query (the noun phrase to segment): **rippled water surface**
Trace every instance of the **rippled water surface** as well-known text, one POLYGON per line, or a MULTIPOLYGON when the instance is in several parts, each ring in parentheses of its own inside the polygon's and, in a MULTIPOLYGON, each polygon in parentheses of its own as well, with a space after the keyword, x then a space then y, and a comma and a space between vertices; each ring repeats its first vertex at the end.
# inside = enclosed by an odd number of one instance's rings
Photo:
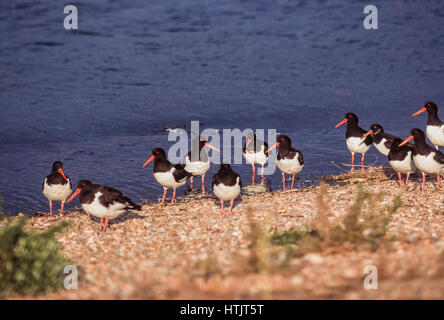
MULTIPOLYGON (((425 115, 412 119, 411 115, 428 100, 434 101, 444 110, 444 1, 375 1, 379 11, 379 30, 367 31, 362 26, 364 4, 350 0, 316 1, 281 0, 277 1, 239 0, 114 1, 110 0, 76 1, 79 13, 79 30, 75 32, 63 30, 63 2, 38 0, 34 1, 1 1, 0 7, 0 191, 7 214, 47 209, 47 201, 41 192, 41 184, 55 159, 65 162, 65 171, 76 182, 83 178, 116 187, 136 200, 157 200, 163 191, 152 176, 152 167, 140 168, 154 146, 169 147, 167 128, 190 128, 190 120, 199 120, 202 128, 272 128, 291 137, 295 146, 303 152, 306 164, 299 176, 298 184, 339 171, 331 162, 342 163, 351 161, 344 142, 345 128, 333 129, 347 111, 354 111, 361 119, 360 124, 365 128, 378 121, 390 132, 405 137, 411 127, 425 127, 425 115)), ((234 166, 247 185, 252 169, 246 164, 234 166)), ((387 161, 373 149, 365 155, 369 162, 383 164, 387 161)), ((277 172, 266 180, 273 190, 280 188, 281 176, 277 172)), ((208 190, 211 177, 217 168, 213 165, 208 175, 208 190)))

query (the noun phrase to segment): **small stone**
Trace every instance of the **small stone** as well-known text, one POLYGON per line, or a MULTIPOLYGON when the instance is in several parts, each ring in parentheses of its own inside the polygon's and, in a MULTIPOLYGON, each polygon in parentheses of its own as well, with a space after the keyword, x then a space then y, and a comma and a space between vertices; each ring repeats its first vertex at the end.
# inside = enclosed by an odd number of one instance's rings
POLYGON ((410 243, 414 243, 418 241, 419 239, 415 234, 411 234, 410 236, 409 234, 408 240, 410 243))

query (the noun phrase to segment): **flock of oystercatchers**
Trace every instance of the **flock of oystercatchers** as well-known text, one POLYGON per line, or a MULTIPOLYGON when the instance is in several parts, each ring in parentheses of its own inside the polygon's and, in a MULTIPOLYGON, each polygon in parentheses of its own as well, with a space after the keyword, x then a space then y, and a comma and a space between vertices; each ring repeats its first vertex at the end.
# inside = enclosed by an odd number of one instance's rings
MULTIPOLYGON (((370 126, 370 130, 366 131, 358 126, 358 117, 353 113, 347 113, 342 121, 336 125, 336 128, 346 123, 346 145, 352 155, 352 171, 354 167, 354 153, 361 153, 361 165, 364 169, 364 156, 373 144, 379 152, 388 157, 389 163, 398 174, 400 186, 402 187, 401 174, 406 174, 405 188, 407 188, 409 176, 418 169, 422 174, 423 179, 421 191, 424 192, 425 178, 427 174, 437 175, 437 188, 439 192, 440 174, 444 173, 444 154, 438 150, 438 146, 444 146, 444 123, 438 118, 438 109, 435 103, 427 102, 423 108, 412 115, 415 116, 423 112, 428 111, 428 119, 426 129, 427 137, 435 145, 435 149, 426 143, 424 132, 416 128, 411 130, 411 135, 405 140, 385 132, 381 124, 374 124, 370 126), (407 142, 414 140, 414 145, 407 142)), ((61 215, 66 200, 67 204, 78 195, 82 207, 85 212, 96 217, 100 218, 100 232, 105 232, 107 228, 109 219, 113 219, 130 210, 141 210, 140 206, 114 188, 92 183, 88 180, 81 180, 78 184, 76 191, 70 196, 72 190, 71 179, 64 173, 62 162, 57 161, 53 163, 52 171, 43 181, 43 194, 49 199, 50 213, 52 217, 52 201, 61 201, 61 215)), ((210 167, 210 161, 204 146, 216 151, 220 151, 203 139, 193 142, 194 149, 186 155, 182 164, 173 164, 167 160, 165 151, 161 148, 153 148, 151 157, 144 163, 143 167, 154 161, 153 171, 155 180, 164 187, 164 191, 161 203, 165 202, 166 194, 168 189, 173 189, 173 196, 171 202, 175 202, 176 189, 186 184, 188 178, 193 189, 193 176, 201 176, 202 182, 202 192, 205 192, 205 175, 210 167)), ((292 174, 291 189, 293 191, 295 175, 301 171, 304 165, 303 153, 291 146, 291 139, 284 135, 278 135, 276 142, 270 148, 265 141, 259 140, 254 133, 247 135, 247 140, 243 148, 243 155, 247 162, 252 165, 252 183, 255 178, 255 164, 261 165, 261 183, 264 179, 264 165, 268 161, 271 149, 279 148, 276 158, 276 164, 282 174, 283 191, 285 191, 285 174, 292 174)), ((229 164, 221 164, 219 171, 213 176, 212 183, 213 193, 221 201, 221 209, 220 214, 231 216, 234 199, 238 198, 242 188, 242 182, 239 174, 234 171, 229 164), (229 212, 224 212, 224 201, 230 201, 229 212)))

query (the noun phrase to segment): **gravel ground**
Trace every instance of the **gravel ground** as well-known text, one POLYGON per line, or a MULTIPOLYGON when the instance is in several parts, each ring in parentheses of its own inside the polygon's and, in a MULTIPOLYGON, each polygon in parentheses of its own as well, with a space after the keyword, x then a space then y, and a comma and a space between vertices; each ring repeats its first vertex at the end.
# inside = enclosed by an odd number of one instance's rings
POLYGON ((368 248, 347 244, 291 258, 287 267, 278 270, 255 273, 242 270, 241 257, 249 253, 249 236, 252 223, 281 231, 294 227, 299 229, 311 223, 318 213, 318 197, 320 186, 291 191, 245 195, 236 203, 232 217, 219 216, 219 202, 210 196, 180 199, 178 204, 161 205, 156 203, 144 204, 142 212, 125 216, 112 223, 106 233, 98 235, 99 223, 79 210, 70 212, 62 217, 33 217, 30 222, 31 227, 44 229, 61 220, 72 221, 72 228, 58 236, 66 255, 81 272, 77 290, 63 290, 38 296, 43 299, 276 299, 442 299, 444 295, 444 191, 437 192, 434 180, 428 181, 424 195, 419 192, 420 182, 414 178, 406 191, 400 188, 395 178, 390 179, 383 168, 370 168, 364 172, 358 171, 352 174, 325 177, 331 215, 329 219, 339 221, 356 198, 358 184, 362 184, 367 191, 387 191, 386 203, 396 195, 401 195, 403 204, 389 223, 388 236, 396 236, 395 240, 373 251, 368 248), (378 270, 378 290, 368 290, 363 286, 365 265, 375 265, 378 270))

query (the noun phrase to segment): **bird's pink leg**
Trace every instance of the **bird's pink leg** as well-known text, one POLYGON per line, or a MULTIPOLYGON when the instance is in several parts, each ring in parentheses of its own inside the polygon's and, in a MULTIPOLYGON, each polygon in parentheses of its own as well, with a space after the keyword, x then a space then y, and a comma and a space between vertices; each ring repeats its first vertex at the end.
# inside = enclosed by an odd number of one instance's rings
POLYGON ((221 215, 225 215, 224 210, 224 206, 223 205, 224 201, 222 199, 221 201, 221 208, 220 213, 221 215))
POLYGON ((252 165, 253 174, 252 177, 252 181, 254 184, 255 174, 255 167, 253 163, 252 165))
POLYGON ((398 173, 399 183, 402 188, 402 178, 401 173, 398 173))
POLYGON ((102 232, 106 232, 108 224, 109 218, 106 218, 105 221, 104 227, 102 231, 102 232))
POLYGON ((410 176, 410 173, 407 173, 405 185, 404 187, 407 189, 409 176, 410 176))
POLYGON ((293 190, 293 187, 295 178, 295 174, 293 174, 292 177, 291 190, 293 190))
POLYGON ((361 159, 361 167, 363 171, 364 169, 364 161, 365 155, 363 152, 361 159))
POLYGON ((285 175, 286 174, 282 173, 282 178, 283 186, 283 190, 282 190, 284 193, 285 189, 285 175))
POLYGON ((229 211, 226 215, 228 216, 232 216, 232 206, 233 208, 234 199, 230 201, 230 206, 229 211))
POLYGON ((171 203, 174 203, 175 201, 175 199, 176 189, 173 189, 173 197, 171 203))
POLYGON ((351 163, 352 161, 352 166, 351 171, 354 171, 354 155, 352 152, 352 157, 351 161, 352 159, 351 163))
POLYGON ((190 188, 193 189, 193 177, 190 177, 190 188))
POLYGON ((422 173, 423 178, 422 187, 421 191, 424 192, 425 182, 426 178, 425 180, 425 175, 426 174, 422 173))
POLYGON ((101 218, 100 221, 100 231, 102 229, 103 225, 103 218, 101 218))
POLYGON ((61 204, 61 209, 60 214, 63 215, 64 203, 64 201, 62 201, 61 204))
POLYGON ((438 174, 437 177, 437 191, 441 190, 440 189, 440 174, 438 174))
POLYGON ((168 189, 164 188, 163 198, 162 199, 161 204, 164 204, 167 191, 167 190, 168 189))
POLYGON ((202 175, 202 193, 205 193, 205 187, 204 183, 205 179, 204 180, 205 175, 202 175))
POLYGON ((52 216, 52 202, 50 199, 49 203, 50 211, 50 216, 52 216))
POLYGON ((262 165, 261 172, 261 182, 265 181, 264 180, 264 165, 262 165))

